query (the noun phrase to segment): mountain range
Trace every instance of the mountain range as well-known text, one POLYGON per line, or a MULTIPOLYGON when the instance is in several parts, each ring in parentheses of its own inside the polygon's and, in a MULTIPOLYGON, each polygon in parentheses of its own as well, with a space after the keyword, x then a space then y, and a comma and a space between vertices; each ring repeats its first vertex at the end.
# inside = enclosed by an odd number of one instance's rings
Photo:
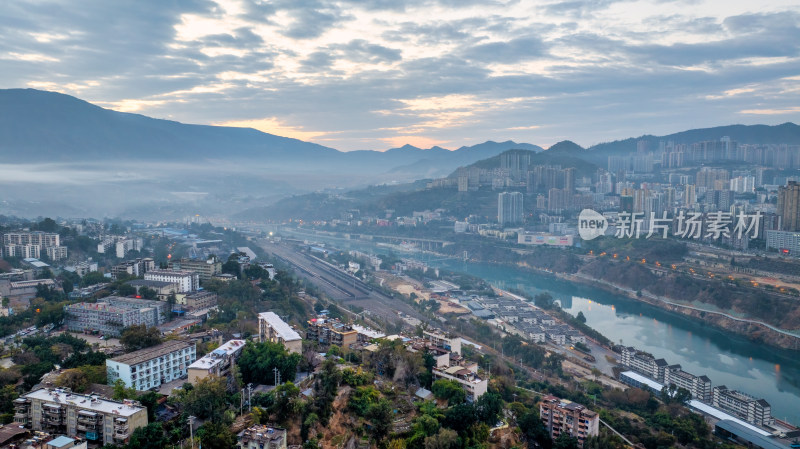
POLYGON ((33 215, 42 200, 61 205, 66 216, 88 214, 96 216, 139 215, 155 210, 153 216, 193 214, 199 212, 227 214, 254 207, 261 207, 287 195, 329 188, 350 189, 374 184, 401 183, 446 176, 459 167, 494 157, 512 148, 537 152, 544 160, 577 158, 603 167, 607 155, 634 152, 638 141, 643 140, 654 150, 662 140, 680 143, 718 139, 724 135, 743 143, 800 143, 800 127, 794 124, 745 126, 741 125, 692 130, 661 137, 647 135, 598 145, 585 149, 569 141, 561 142, 546 150, 536 145, 511 141, 483 143, 449 150, 436 146, 424 149, 408 145, 384 151, 360 151, 342 152, 329 147, 261 132, 254 129, 187 124, 105 109, 69 95, 31 89, 0 89, 0 213, 33 215))

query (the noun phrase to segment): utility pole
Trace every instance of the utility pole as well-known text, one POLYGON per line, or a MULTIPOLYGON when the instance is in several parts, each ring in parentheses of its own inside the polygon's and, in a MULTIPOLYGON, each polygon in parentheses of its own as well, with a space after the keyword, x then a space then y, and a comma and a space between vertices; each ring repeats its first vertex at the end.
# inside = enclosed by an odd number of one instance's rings
POLYGON ((190 416, 188 417, 190 432, 190 440, 191 448, 194 449, 193 430, 193 426, 194 420, 197 418, 194 416, 190 416))
POLYGON ((252 383, 249 383, 248 386, 248 400, 249 412, 252 412, 252 383))
POLYGON ((280 372, 278 368, 274 366, 273 370, 274 374, 274 378, 275 386, 277 387, 280 383, 280 372))

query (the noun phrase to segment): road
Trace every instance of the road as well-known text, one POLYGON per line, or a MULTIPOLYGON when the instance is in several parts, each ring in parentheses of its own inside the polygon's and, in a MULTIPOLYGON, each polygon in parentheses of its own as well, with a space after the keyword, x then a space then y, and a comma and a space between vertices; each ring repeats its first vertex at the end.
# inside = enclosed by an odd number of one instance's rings
POLYGON ((347 305, 355 305, 365 309, 372 314, 394 322, 398 319, 400 312, 423 321, 428 321, 408 304, 397 298, 393 298, 371 288, 359 280, 331 265, 312 256, 299 252, 283 243, 261 239, 257 241, 263 249, 274 257, 280 258, 292 266, 295 270, 297 275, 306 279, 323 292, 334 301, 347 305))

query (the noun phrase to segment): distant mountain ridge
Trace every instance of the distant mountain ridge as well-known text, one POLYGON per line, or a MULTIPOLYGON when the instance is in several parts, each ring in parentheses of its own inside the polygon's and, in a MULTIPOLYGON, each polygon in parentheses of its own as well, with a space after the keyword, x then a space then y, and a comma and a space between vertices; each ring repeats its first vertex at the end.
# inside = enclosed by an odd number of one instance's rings
POLYGON ((589 150, 607 153, 624 153, 636 151, 638 141, 646 141, 650 150, 657 150, 661 141, 666 143, 671 141, 675 144, 689 144, 704 141, 718 140, 726 136, 739 143, 746 144, 781 144, 800 145, 800 126, 790 122, 781 124, 772 126, 768 125, 731 125, 708 128, 694 129, 675 133, 663 136, 645 135, 638 137, 597 144, 590 147, 589 150))
POLYGON ((424 175, 425 168, 421 161, 431 161, 448 169, 494 155, 510 148, 522 148, 542 151, 538 146, 510 141, 500 143, 488 142, 452 151, 436 146, 429 149, 422 149, 409 145, 385 151, 363 151, 343 152, 317 144, 270 134, 253 129, 189 124, 108 110, 68 95, 31 89, 0 89, 0 155, 6 163, 30 162, 30 153, 38 155, 37 159, 61 162, 120 160, 179 161, 213 159, 246 159, 251 163, 290 166, 296 164, 307 170, 343 170, 404 173, 411 180, 424 175))

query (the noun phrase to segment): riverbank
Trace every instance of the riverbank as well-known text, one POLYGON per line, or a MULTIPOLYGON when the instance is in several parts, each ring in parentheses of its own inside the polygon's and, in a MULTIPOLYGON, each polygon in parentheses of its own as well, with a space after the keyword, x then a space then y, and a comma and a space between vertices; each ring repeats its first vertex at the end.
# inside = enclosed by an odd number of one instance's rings
MULTIPOLYGON (((711 310, 679 303, 672 299, 655 295, 643 288, 641 297, 637 292, 630 288, 582 273, 572 273, 557 269, 557 267, 548 268, 531 265, 525 261, 514 262, 501 262, 497 260, 487 260, 482 263, 500 266, 511 266, 541 275, 546 275, 585 285, 603 289, 608 292, 621 294, 633 300, 651 305, 660 309, 687 317, 693 320, 707 324, 723 331, 744 337, 753 342, 768 345, 776 348, 800 351, 800 334, 778 328, 765 322, 743 316, 734 316, 719 310, 711 310)), ((357 239, 343 238, 325 233, 321 234, 311 231, 299 232, 293 229, 293 232, 310 237, 322 237, 356 244, 357 239)), ((434 250, 426 250, 425 254, 435 257, 452 258, 451 254, 442 253, 434 250)), ((404 257, 414 257, 414 253, 405 253, 404 257)), ((363 242, 367 244, 376 244, 373 242, 363 242)))
POLYGON ((649 304, 671 312, 677 313, 703 321, 723 330, 746 337, 754 342, 765 344, 783 349, 800 350, 800 336, 789 331, 783 330, 762 322, 745 318, 737 317, 722 312, 709 310, 678 303, 662 296, 657 296, 645 290, 640 290, 641 294, 629 288, 583 274, 551 273, 560 279, 600 288, 611 293, 625 295, 631 299, 649 304))

